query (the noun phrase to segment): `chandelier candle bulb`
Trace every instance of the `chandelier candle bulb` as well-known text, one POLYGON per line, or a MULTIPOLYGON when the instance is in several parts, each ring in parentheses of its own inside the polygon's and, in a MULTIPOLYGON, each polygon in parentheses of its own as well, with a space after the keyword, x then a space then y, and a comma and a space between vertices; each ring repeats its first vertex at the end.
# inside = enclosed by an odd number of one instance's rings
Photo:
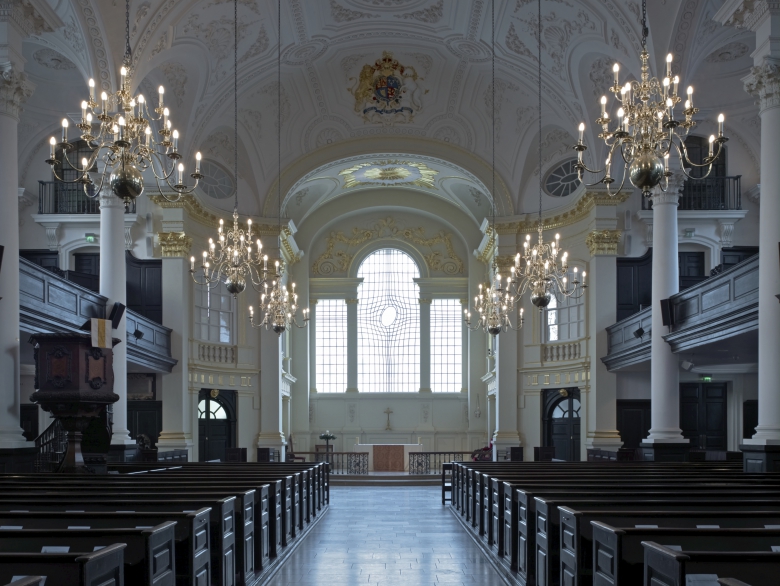
POLYGON ((601 105, 601 115, 602 119, 606 118, 606 106, 607 100, 606 96, 602 96, 600 101, 601 105))
POLYGON ((158 89, 159 103, 159 107, 161 110, 164 106, 164 95, 165 91, 163 86, 161 84, 158 89))
POLYGON ((672 54, 670 52, 666 57, 666 76, 670 78, 671 76, 672 66, 671 66, 673 58, 672 54))
POLYGON ((670 82, 670 78, 669 77, 665 77, 662 82, 663 88, 663 97, 667 99, 670 82))
POLYGON ((61 142, 64 144, 68 144, 68 128, 69 124, 67 119, 63 117, 62 124, 62 138, 61 142))
POLYGON ((56 147, 56 140, 54 137, 50 137, 50 160, 52 165, 53 163, 54 165, 56 152, 55 153, 56 147))
POLYGON ((168 108, 164 108, 163 111, 163 124, 165 129, 168 129, 169 125, 168 116, 169 116, 169 112, 168 108))
POLYGON ((88 81, 90 100, 92 102, 94 102, 95 96, 95 82, 93 78, 90 78, 88 81))
POLYGON ((679 76, 674 76, 673 81, 673 94, 676 98, 678 92, 679 76))
POLYGON ((151 133, 151 129, 148 125, 145 130, 145 144, 148 149, 150 147, 151 133))
POLYGON ((615 63, 613 66, 614 81, 615 87, 619 87, 619 73, 620 67, 618 63, 615 63))
POLYGON ((177 152, 179 135, 178 130, 173 130, 173 152, 175 153, 177 152))
POLYGON ((191 256, 190 260, 191 266, 190 271, 191 273, 194 272, 195 268, 195 257, 193 256, 191 256))
POLYGON ((693 91, 694 91, 692 86, 688 86, 687 90, 688 102, 687 102, 690 108, 694 107, 693 106, 692 95, 693 97, 693 91))
POLYGON ((584 131, 585 127, 584 123, 580 123, 579 128, 579 144, 582 144, 583 140, 584 131))
POLYGON ((118 120, 118 141, 120 142, 124 141, 124 134, 126 123, 125 118, 121 116, 120 116, 118 120))
POLYGON ((720 113, 718 117, 718 129, 719 137, 722 137, 724 132, 724 123, 725 119, 724 114, 720 113))
POLYGON ((86 122, 87 110, 88 104, 86 101, 82 101, 81 106, 82 114, 81 118, 82 122, 86 122))
MULTIPOLYGON (((201 166, 201 162, 202 156, 200 152, 196 152, 196 174, 200 174, 201 166)), ((258 243, 259 245, 259 241, 258 239, 258 243)))
POLYGON ((667 152, 664 156, 663 160, 664 164, 664 172, 668 172, 669 170, 669 153, 667 152))
POLYGON ((709 140, 709 157, 712 158, 713 154, 713 147, 715 139, 715 135, 710 135, 709 140))
POLYGON ((178 183, 181 185, 183 182, 183 176, 184 166, 181 162, 178 166, 178 183))

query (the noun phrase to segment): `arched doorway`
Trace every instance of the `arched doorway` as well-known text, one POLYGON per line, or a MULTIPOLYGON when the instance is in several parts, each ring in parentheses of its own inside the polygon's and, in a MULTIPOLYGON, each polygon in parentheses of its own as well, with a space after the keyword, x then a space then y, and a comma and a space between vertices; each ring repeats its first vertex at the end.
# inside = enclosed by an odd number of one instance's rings
POLYGON ((235 447, 236 441, 235 391, 229 390, 201 389, 199 393, 198 409, 199 453, 199 461, 220 460, 225 461, 227 448, 235 447))
POLYGON ((581 407, 580 400, 580 390, 576 388, 561 389, 545 391, 545 407, 543 416, 544 446, 555 446, 555 458, 560 460, 577 461, 581 460, 580 449, 580 427, 581 423, 580 414, 581 407))

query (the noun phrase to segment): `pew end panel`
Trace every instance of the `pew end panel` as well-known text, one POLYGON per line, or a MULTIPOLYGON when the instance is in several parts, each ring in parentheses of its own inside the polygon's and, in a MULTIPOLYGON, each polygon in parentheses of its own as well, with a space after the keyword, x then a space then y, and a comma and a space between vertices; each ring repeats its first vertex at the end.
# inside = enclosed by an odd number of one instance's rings
POLYGON ((35 572, 46 577, 46 586, 125 586, 123 569, 125 544, 113 544, 96 552, 51 554, 33 553, 12 553, 0 552, 0 582, 10 583, 13 576, 26 575, 30 568, 35 568, 35 572))

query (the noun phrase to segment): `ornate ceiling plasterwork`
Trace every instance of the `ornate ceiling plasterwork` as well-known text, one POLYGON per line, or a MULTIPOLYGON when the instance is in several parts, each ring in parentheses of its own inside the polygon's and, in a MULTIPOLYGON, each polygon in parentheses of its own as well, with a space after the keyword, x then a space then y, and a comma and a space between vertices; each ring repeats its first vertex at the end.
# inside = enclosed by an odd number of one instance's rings
POLYGON ((34 60, 40 65, 49 69, 58 70, 68 70, 75 69, 76 65, 69 59, 55 50, 46 48, 36 51, 33 55, 34 60))
POLYGON ((386 160, 373 162, 359 163, 338 173, 344 178, 343 189, 348 189, 361 186, 415 186, 435 189, 435 178, 439 172, 420 162, 397 160, 386 160))
POLYGON ((443 230, 427 239, 425 227, 416 227, 406 228, 399 225, 392 216, 378 220, 371 228, 353 227, 350 237, 340 231, 331 233, 326 241, 326 249, 315 261, 312 266, 312 274, 324 276, 347 272, 354 257, 354 249, 372 240, 381 239, 391 239, 402 240, 414 245, 428 249, 428 253, 421 251, 430 272, 441 272, 448 275, 463 274, 465 269, 464 261, 457 255, 452 243, 452 234, 443 230))

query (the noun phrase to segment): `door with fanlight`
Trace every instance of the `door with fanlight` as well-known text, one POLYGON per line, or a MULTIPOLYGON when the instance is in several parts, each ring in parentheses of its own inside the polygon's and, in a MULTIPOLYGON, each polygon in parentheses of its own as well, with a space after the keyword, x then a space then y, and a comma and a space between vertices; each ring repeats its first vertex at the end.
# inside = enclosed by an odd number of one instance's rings
POLYGON ((563 389, 546 391, 544 404, 545 408, 543 423, 544 439, 544 446, 555 446, 555 459, 570 461, 577 461, 581 460, 580 447, 580 430, 581 424, 580 413, 581 409, 580 398, 580 390, 576 388, 563 389))
POLYGON ((198 407, 199 461, 225 460, 227 448, 236 447, 235 391, 229 390, 202 389, 199 394, 198 407))

